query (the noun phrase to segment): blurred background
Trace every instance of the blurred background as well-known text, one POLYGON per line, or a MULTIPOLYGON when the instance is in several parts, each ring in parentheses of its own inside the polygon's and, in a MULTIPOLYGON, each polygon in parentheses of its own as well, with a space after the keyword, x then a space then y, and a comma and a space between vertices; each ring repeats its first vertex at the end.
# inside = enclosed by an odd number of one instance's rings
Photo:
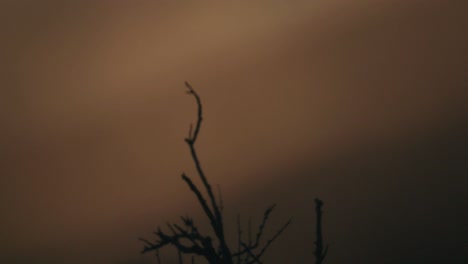
MULTIPOLYGON (((192 194, 180 177, 182 172, 196 177, 188 149, 183 140, 196 116, 194 99, 185 94, 184 80, 190 82, 203 98, 205 117, 197 147, 209 181, 221 187, 230 239, 235 239, 235 216, 240 213, 245 229, 250 215, 255 226, 261 219, 264 209, 274 202, 279 203, 267 230, 270 235, 291 217, 292 225, 272 246, 265 256, 265 263, 312 263, 314 243, 314 197, 324 199, 324 235, 331 248, 325 263, 467 263, 468 227, 467 201, 468 141, 468 49, 466 1, 339 0, 293 1, 8 1, 0 1, 0 263, 106 263, 119 264, 156 263, 152 254, 140 256, 143 245, 137 237, 151 238, 155 228, 188 213, 206 230, 207 222, 192 194)), ((174 263, 169 250, 162 252, 164 263, 174 263)))

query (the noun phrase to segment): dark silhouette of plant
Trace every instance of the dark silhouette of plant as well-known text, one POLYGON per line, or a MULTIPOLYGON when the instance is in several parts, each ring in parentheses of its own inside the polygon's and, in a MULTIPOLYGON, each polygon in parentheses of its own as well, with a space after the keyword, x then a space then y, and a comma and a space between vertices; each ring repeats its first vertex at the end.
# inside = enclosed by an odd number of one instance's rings
POLYGON ((328 245, 327 245, 324 250, 323 246, 322 227, 322 211, 323 201, 319 199, 315 199, 316 222, 316 234, 315 249, 315 253, 314 251, 315 256, 316 264, 320 264, 324 262, 323 261, 328 251, 328 245))
POLYGON ((188 216, 181 216, 182 224, 167 224, 170 233, 163 232, 161 228, 154 232, 157 238, 156 242, 151 242, 145 239, 139 238, 146 244, 142 252, 143 253, 154 251, 156 252, 158 263, 160 263, 159 254, 159 249, 169 245, 173 246, 177 249, 180 263, 182 262, 182 254, 192 254, 192 263, 194 263, 194 256, 199 256, 204 258, 211 264, 234 264, 234 258, 237 264, 241 264, 262 263, 261 258, 272 243, 290 224, 290 220, 285 223, 275 234, 274 236, 267 240, 263 246, 259 246, 267 221, 276 205, 269 207, 265 212, 261 223, 259 227, 254 240, 252 240, 251 231, 251 224, 249 220, 249 237, 247 242, 243 240, 241 234, 240 221, 238 216, 238 246, 236 252, 232 252, 226 241, 225 234, 222 211, 222 201, 220 197, 218 201, 214 196, 212 188, 202 168, 195 146, 200 130, 203 118, 202 113, 202 105, 200 97, 194 89, 186 81, 187 93, 195 98, 197 105, 197 121, 194 127, 190 125, 188 136, 185 141, 189 147, 192 159, 196 168, 197 173, 207 194, 203 195, 201 191, 185 173, 182 174, 182 179, 188 186, 195 195, 209 221, 214 237, 202 234, 195 224, 193 219, 188 216))

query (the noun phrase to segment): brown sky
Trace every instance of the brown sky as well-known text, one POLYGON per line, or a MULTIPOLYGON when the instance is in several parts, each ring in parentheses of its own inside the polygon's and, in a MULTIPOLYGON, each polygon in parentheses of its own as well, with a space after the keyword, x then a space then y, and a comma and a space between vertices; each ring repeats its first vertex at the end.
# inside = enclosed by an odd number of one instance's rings
POLYGON ((292 1, 54 1, 0 1, 0 118, 1 124, 0 149, 0 263, 145 263, 153 258, 138 256, 142 246, 136 237, 149 237, 156 226, 187 212, 204 221, 198 206, 179 176, 182 171, 194 173, 183 139, 195 117, 195 103, 184 92, 183 82, 187 80, 198 90, 204 102, 206 117, 198 147, 207 173, 213 184, 221 184, 228 219, 234 219, 237 212, 257 218, 272 201, 279 204, 272 228, 292 216, 293 225, 267 256, 268 263, 312 263, 313 231, 313 198, 319 196, 325 200, 325 234, 332 245, 328 263, 466 263, 468 196, 466 192, 468 115, 467 98, 468 74, 467 4, 463 1, 342 0, 292 1))

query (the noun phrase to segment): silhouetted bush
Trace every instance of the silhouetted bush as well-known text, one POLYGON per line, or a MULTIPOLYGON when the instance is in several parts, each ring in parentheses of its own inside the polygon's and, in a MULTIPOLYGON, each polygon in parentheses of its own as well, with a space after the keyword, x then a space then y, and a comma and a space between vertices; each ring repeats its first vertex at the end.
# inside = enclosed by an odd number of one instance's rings
MULTIPOLYGON (((139 239, 145 243, 142 253, 152 252, 156 252, 157 263, 161 263, 159 252, 161 248, 171 245, 177 249, 180 264, 182 261, 182 255, 185 254, 191 255, 192 264, 195 262, 195 256, 202 257, 211 264, 239 264, 262 263, 261 258, 269 247, 275 240, 289 225, 291 220, 287 221, 274 235, 263 243, 261 241, 265 227, 270 216, 275 207, 274 204, 266 210, 253 240, 250 233, 246 242, 242 237, 242 232, 240 224, 240 217, 237 218, 237 231, 238 235, 237 248, 234 252, 226 241, 222 210, 222 202, 221 198, 216 199, 211 186, 202 168, 195 146, 200 130, 203 118, 202 105, 200 97, 194 89, 186 81, 187 93, 195 98, 197 105, 197 120, 195 126, 190 125, 188 136, 185 140, 187 144, 198 175, 202 183, 202 187, 206 194, 202 194, 199 187, 193 183, 192 179, 183 172, 182 178, 189 188, 195 195, 209 221, 214 237, 202 234, 192 218, 188 216, 181 216, 181 224, 167 224, 168 232, 163 231, 160 227, 155 233, 157 239, 153 242, 142 238, 139 239)), ((316 199, 316 208, 317 220, 316 231, 317 235, 315 255, 317 264, 322 263, 328 248, 323 249, 321 226, 321 208, 323 204, 320 200, 316 199)), ((249 234, 250 232, 250 221, 249 223, 249 234)))

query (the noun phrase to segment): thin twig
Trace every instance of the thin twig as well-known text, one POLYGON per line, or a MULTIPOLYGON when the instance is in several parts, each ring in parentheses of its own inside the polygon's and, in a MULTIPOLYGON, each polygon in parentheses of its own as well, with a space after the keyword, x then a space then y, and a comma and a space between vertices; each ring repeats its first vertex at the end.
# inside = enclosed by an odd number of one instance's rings
POLYGON ((291 220, 288 220, 286 224, 280 229, 277 232, 272 238, 268 240, 266 244, 258 255, 257 255, 259 259, 263 254, 264 254, 266 250, 272 243, 278 237, 279 237, 284 230, 288 227, 291 222, 291 220))
MULTIPOLYGON (((240 214, 238 214, 237 217, 237 223, 238 239, 238 247, 237 252, 239 252, 241 251, 242 235, 241 237, 242 233, 240 223, 240 214)), ((239 255, 237 255, 237 264, 240 264, 241 262, 241 256, 239 255)))
MULTIPOLYGON (((232 262, 232 256, 230 251, 225 240, 223 223, 222 216, 220 209, 213 194, 212 188, 207 179, 201 166, 195 147, 196 140, 197 140, 203 118, 202 111, 202 105, 201 100, 198 94, 192 87, 188 82, 185 82, 189 94, 193 95, 196 100, 197 106, 197 120, 193 134, 191 137, 184 139, 189 146, 192 158, 195 164, 196 169, 199 176, 205 188, 211 202, 211 209, 214 211, 209 210, 211 215, 214 215, 214 222, 209 215, 212 227, 219 241, 220 249, 222 253, 222 258, 228 261, 229 264, 233 263, 232 262)), ((194 188, 190 187, 193 191, 196 187, 194 188)), ((207 211, 204 207, 205 213, 207 213, 207 211)))
POLYGON ((326 255, 328 251, 328 245, 327 245, 324 250, 323 245, 322 224, 322 211, 323 201, 319 199, 315 199, 316 222, 316 236, 315 247, 316 245, 315 252, 314 251, 315 255, 316 264, 321 264, 325 258, 326 255))
POLYGON ((262 264, 262 263, 257 255, 256 255, 252 252, 251 248, 244 243, 242 243, 242 245, 244 248, 249 257, 254 258, 252 259, 254 260, 250 261, 247 259, 246 258, 246 263, 255 263, 262 264))

